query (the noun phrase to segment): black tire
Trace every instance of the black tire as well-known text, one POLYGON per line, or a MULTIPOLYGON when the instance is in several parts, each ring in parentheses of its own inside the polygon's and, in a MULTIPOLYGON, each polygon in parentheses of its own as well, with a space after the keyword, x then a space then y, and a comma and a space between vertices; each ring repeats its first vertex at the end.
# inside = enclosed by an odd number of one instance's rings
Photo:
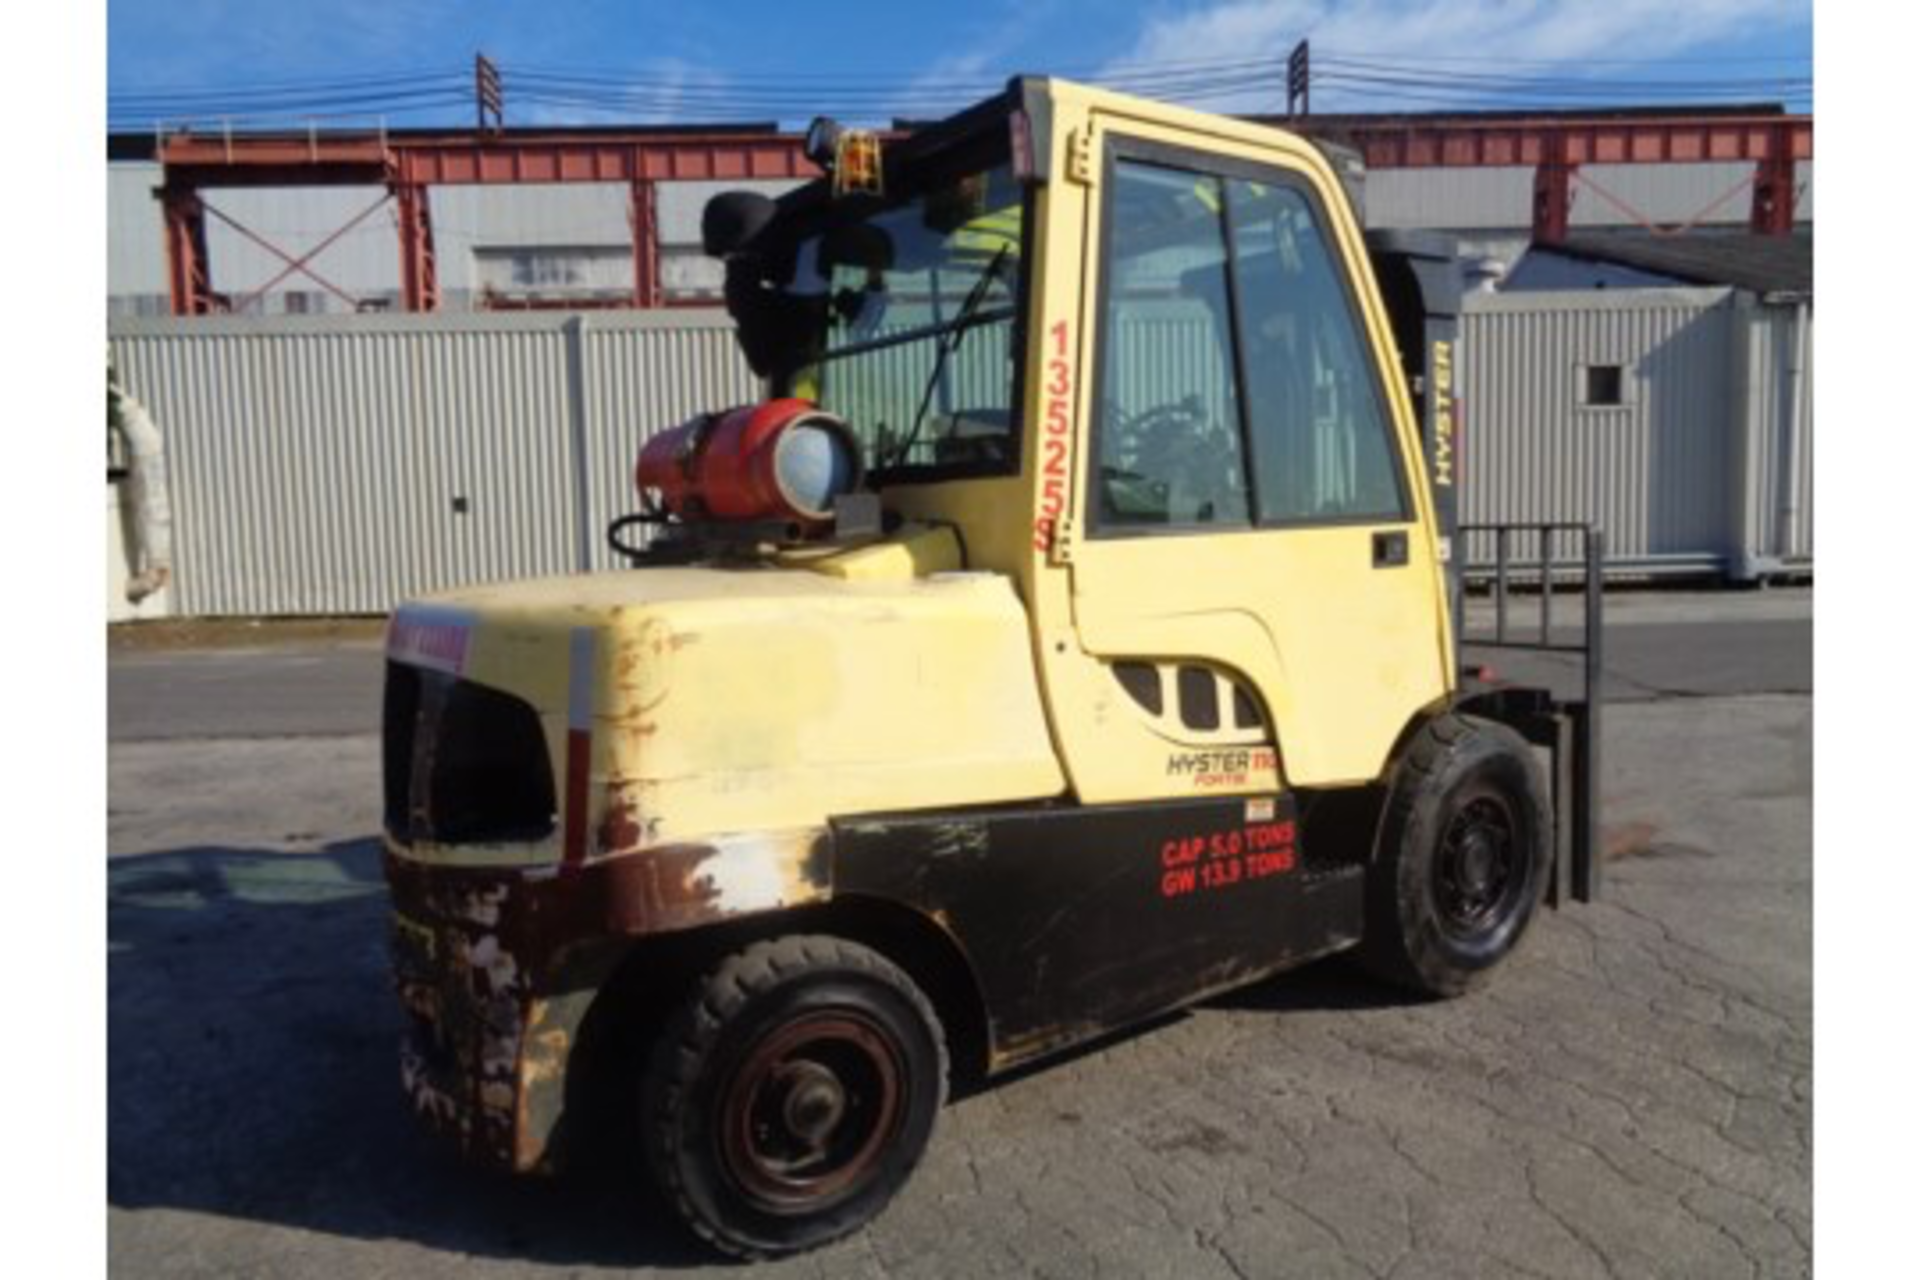
POLYGON ((666 1199, 697 1234, 726 1253, 751 1260, 808 1249, 851 1233, 876 1217, 910 1176, 927 1145, 946 1093, 947 1059, 942 1028, 928 1000, 901 969, 867 948, 831 936, 794 936, 756 943, 720 962, 702 979, 656 1046, 641 1100, 648 1165, 666 1199))
POLYGON ((1395 764, 1368 883, 1366 932, 1360 953, 1361 962, 1375 975, 1425 995, 1452 997, 1473 989, 1520 943, 1543 898, 1550 866, 1551 809, 1542 772, 1526 741, 1505 725, 1450 713, 1423 725, 1395 764))

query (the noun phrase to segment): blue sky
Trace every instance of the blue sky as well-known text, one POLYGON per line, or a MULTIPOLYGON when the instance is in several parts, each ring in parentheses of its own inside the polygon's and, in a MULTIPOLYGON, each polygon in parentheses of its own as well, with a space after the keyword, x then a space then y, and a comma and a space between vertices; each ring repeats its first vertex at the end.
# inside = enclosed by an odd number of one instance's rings
MULTIPOLYGON (((803 97, 811 79, 833 89, 877 86, 918 106, 939 102, 1020 69, 1096 76, 1126 67, 1282 57, 1300 36, 1311 37, 1316 52, 1466 74, 1697 80, 1811 74, 1812 0, 1197 0, 977 0, 972 4, 796 3, 792 0, 654 3, 635 0, 318 0, 267 4, 238 0, 108 0, 108 86, 119 118, 148 108, 138 94, 177 89, 207 90, 378 75, 438 75, 453 94, 475 50, 484 50, 508 71, 508 123, 593 119, 580 103, 516 101, 513 77, 521 71, 598 75, 655 86, 649 109, 692 114, 743 104, 731 118, 766 118, 751 110, 771 88, 803 97), (663 95, 671 86, 695 86, 683 99, 663 95)), ((1408 88, 1400 99, 1329 86, 1314 90, 1317 110, 1435 106, 1408 88)), ((1225 109, 1275 110, 1281 88, 1256 78, 1204 104, 1225 109)), ((472 111, 448 103, 417 115, 394 111, 394 123, 468 120, 472 111)))

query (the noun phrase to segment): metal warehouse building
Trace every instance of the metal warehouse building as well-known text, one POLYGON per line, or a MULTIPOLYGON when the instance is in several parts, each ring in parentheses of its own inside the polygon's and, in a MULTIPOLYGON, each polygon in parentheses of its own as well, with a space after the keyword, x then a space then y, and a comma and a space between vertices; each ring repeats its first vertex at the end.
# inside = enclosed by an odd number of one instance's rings
MULTIPOLYGON (((764 124, 690 129, 591 128, 280 134, 178 133, 109 138, 109 314, 307 314, 377 310, 477 310, 527 307, 697 304, 717 296, 718 274, 697 252, 699 210, 718 187, 784 188, 813 173, 796 137, 764 124)), ((1788 231, 1813 217, 1812 122, 1772 108, 1747 107, 1309 117, 1286 123, 1351 148, 1366 162, 1366 220, 1374 228, 1428 228, 1452 233, 1491 277, 1511 266, 1531 243, 1600 228, 1647 226, 1788 231)))
MULTIPOLYGON (((113 138, 109 146, 109 339, 118 372, 167 433, 175 567, 173 586, 135 608, 126 603, 122 493, 108 485, 110 616, 382 612, 399 596, 467 581, 607 566, 601 528, 628 505, 630 464, 646 432, 759 393, 716 310, 718 272, 698 252, 698 213, 717 188, 781 189, 809 173, 794 138, 761 127, 697 132, 580 130, 378 136, 113 138)), ((1369 227, 1438 229, 1457 236, 1481 287, 1469 300, 1463 335, 1464 519, 1595 520, 1608 530, 1612 574, 1709 573, 1744 580, 1812 568, 1811 119, 1748 110, 1314 118, 1314 130, 1363 154, 1369 227)))
POLYGON ((1469 519, 1590 520, 1607 529, 1614 572, 1715 574, 1740 582, 1811 572, 1813 558, 1813 237, 1611 234, 1573 236, 1561 244, 1535 246, 1524 255, 1500 292, 1470 298, 1463 347, 1468 390, 1464 499, 1469 519))

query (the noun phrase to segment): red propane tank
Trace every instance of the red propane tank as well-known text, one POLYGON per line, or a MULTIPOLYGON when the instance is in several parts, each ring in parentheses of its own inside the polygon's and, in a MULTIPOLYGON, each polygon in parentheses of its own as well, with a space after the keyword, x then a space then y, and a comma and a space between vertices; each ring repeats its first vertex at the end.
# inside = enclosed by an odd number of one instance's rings
POLYGON ((858 443, 844 421, 803 399, 785 398, 701 416, 652 437, 641 450, 635 480, 641 491, 657 490, 660 506, 680 519, 716 519, 740 521, 794 521, 807 528, 831 521, 834 498, 858 486, 862 471, 858 443))

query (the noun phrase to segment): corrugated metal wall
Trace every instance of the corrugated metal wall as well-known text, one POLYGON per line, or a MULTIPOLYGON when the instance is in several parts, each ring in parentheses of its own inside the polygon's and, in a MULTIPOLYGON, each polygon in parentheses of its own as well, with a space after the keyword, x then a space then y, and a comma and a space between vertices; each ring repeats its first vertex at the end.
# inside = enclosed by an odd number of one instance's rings
MULTIPOLYGON (((1469 300, 1462 337, 1464 424, 1461 507, 1463 521, 1590 521, 1605 529, 1613 568, 1654 572, 1708 570, 1746 577, 1779 561, 1811 558, 1811 375, 1801 380, 1802 410, 1795 465, 1787 469, 1794 308, 1760 305, 1724 289, 1646 289, 1474 296, 1469 300), (1621 369, 1623 394, 1617 407, 1584 404, 1586 368, 1612 365, 1621 369), (1798 533, 1790 547, 1783 539, 1780 511, 1790 490, 1799 506, 1798 533)), ((1491 545, 1476 538, 1465 550, 1470 565, 1490 561, 1491 545)))
POLYGON ((114 163, 108 165, 107 252, 109 314, 164 314, 168 292, 167 270, 163 250, 165 229, 160 206, 152 191, 162 182, 162 168, 156 163, 114 163))
MULTIPOLYGON (((633 508, 631 469, 645 438, 698 412, 751 400, 760 393, 719 312, 112 320, 109 342, 125 385, 151 408, 169 441, 178 613, 190 615, 380 613, 406 595, 474 582, 614 566, 603 537, 608 520, 633 508)), ((1713 289, 1473 296, 1462 336, 1463 520, 1590 520, 1605 527, 1617 571, 1724 570, 1738 577, 1812 559, 1811 332, 1794 423, 1795 311, 1713 289), (1606 408, 1581 404, 1584 368, 1619 365, 1625 402, 1606 408)), ((1134 371, 1169 359, 1195 370, 1195 386, 1214 386, 1198 336, 1158 322, 1122 335, 1121 351, 1134 371)), ((984 332, 965 348, 954 369, 961 401, 998 402, 1003 346, 984 332)), ((892 385, 914 389, 921 374, 888 366, 892 385)), ((1490 546, 1466 547, 1469 563, 1490 560, 1490 546)))
POLYGON ((1467 168, 1371 169, 1366 178, 1365 222, 1369 228, 1445 228, 1463 230, 1527 227, 1533 200, 1534 170, 1532 166, 1488 166, 1467 168))
POLYGON ((644 313, 582 317, 579 378, 583 389, 580 433, 586 444, 579 474, 585 515, 579 529, 588 544, 584 564, 593 570, 625 564, 607 547, 603 533, 611 519, 635 509, 634 469, 642 443, 657 431, 680 424, 696 414, 758 400, 764 391, 737 351, 730 322, 723 312, 681 311, 658 323, 641 323, 644 313))
POLYGON ((1751 322, 1744 336, 1745 382, 1752 410, 1748 436, 1740 530, 1742 543, 1757 560, 1776 559, 1787 563, 1810 562, 1813 555, 1812 308, 1806 310, 1804 341, 1798 330, 1798 314, 1792 306, 1745 307, 1751 322), (1801 420, 1797 432, 1791 418, 1797 399, 1801 420), (1789 456, 1789 440, 1798 445, 1789 456), (1803 371, 1796 381, 1796 363, 1803 371))
POLYGON ((188 616, 384 612, 403 596, 465 583, 607 566, 601 531, 612 515, 631 508, 630 474, 639 443, 649 431, 679 422, 695 410, 752 399, 759 392, 719 317, 686 313, 629 313, 617 315, 113 321, 109 340, 123 380, 167 432, 175 527, 176 609, 188 616))

